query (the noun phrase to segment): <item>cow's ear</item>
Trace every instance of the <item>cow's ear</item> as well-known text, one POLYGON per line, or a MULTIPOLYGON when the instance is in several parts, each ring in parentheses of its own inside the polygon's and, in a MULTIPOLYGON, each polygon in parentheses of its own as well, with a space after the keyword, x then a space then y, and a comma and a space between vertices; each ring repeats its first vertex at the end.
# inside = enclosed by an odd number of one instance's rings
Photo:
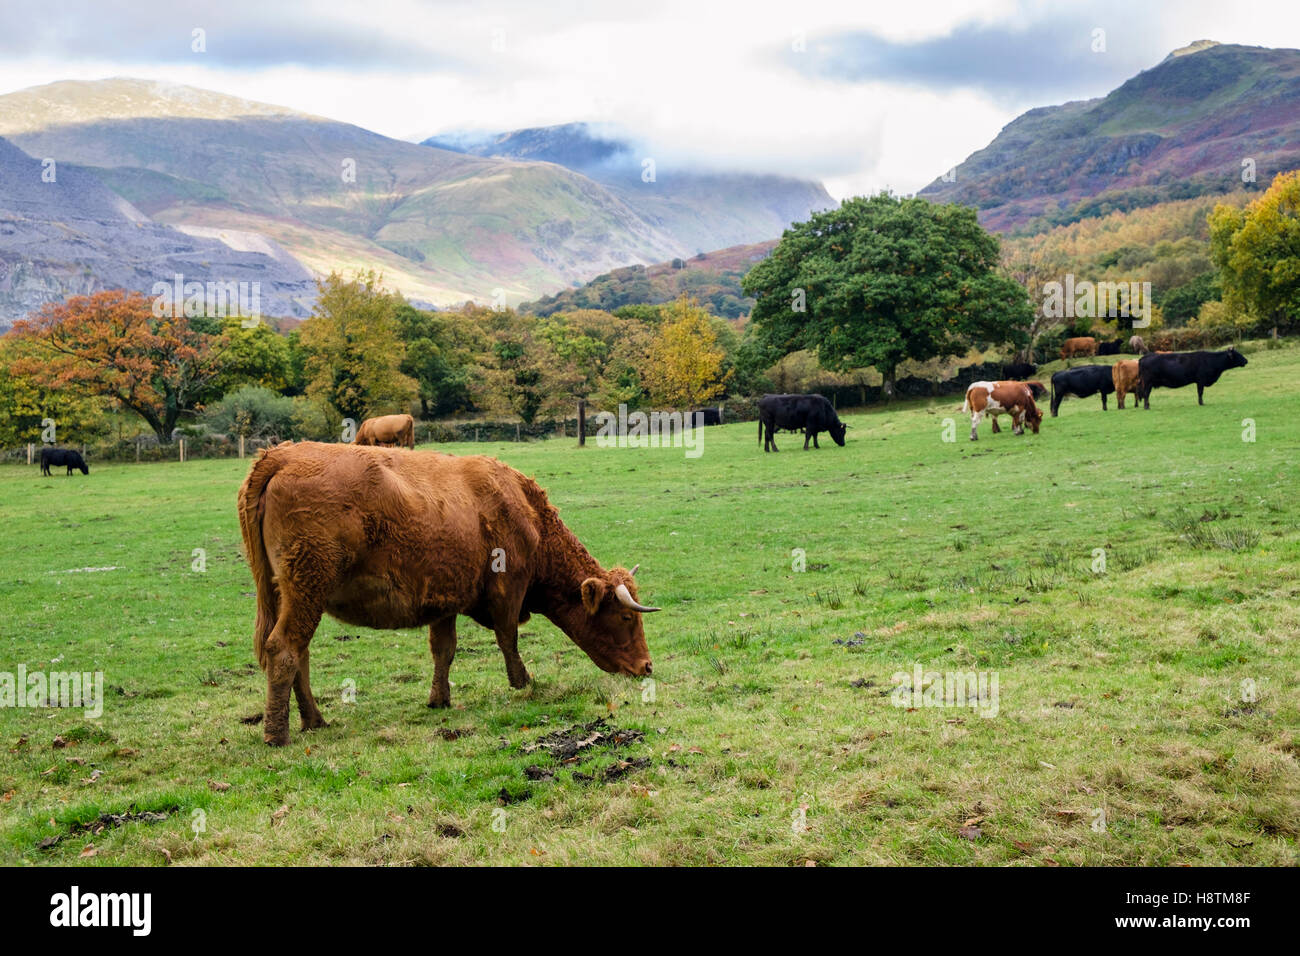
POLYGON ((594 616, 597 612, 608 588, 607 582, 601 578, 589 577, 582 582, 581 593, 583 604, 588 613, 594 616))

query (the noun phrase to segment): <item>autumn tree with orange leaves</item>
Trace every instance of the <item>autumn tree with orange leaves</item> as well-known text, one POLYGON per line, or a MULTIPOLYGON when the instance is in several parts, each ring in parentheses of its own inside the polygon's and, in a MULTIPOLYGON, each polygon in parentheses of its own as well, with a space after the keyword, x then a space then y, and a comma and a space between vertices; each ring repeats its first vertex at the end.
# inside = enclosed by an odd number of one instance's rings
POLYGON ((142 416, 161 442, 167 442, 182 415, 195 409, 206 397, 222 368, 211 338, 193 329, 184 316, 154 316, 151 300, 136 292, 110 290, 47 305, 31 317, 15 324, 11 334, 26 340, 25 354, 10 371, 27 377, 48 389, 80 389, 112 400, 142 416))

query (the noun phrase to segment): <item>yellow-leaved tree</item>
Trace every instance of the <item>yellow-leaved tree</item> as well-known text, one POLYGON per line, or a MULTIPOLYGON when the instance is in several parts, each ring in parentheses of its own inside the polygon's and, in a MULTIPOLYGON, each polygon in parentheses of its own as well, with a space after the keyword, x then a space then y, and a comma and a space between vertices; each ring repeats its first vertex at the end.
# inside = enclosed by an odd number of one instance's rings
POLYGON ((1221 273, 1225 304, 1234 311, 1244 310, 1272 323, 1300 318, 1300 169, 1278 175, 1265 193, 1243 210, 1223 205, 1217 206, 1209 218, 1212 256, 1221 273))
POLYGON ((300 340, 307 354, 307 393, 316 402, 358 422, 374 413, 406 411, 419 390, 416 382, 399 371, 406 350, 398 335, 397 310, 403 301, 400 296, 383 288, 382 277, 367 271, 348 281, 335 272, 318 284, 318 300, 312 317, 301 327, 300 340))
POLYGON ((671 407, 689 408, 703 404, 722 395, 733 371, 726 368, 726 353, 720 346, 708 312, 693 299, 683 296, 663 308, 663 319, 651 344, 645 378, 653 403, 671 407))

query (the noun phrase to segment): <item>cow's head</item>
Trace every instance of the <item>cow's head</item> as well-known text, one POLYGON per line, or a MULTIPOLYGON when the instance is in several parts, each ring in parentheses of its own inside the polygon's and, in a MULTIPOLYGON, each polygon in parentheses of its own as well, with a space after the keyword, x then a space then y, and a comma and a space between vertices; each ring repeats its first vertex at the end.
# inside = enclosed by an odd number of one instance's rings
POLYGON ((828 431, 830 435, 837 445, 844 446, 847 426, 843 423, 837 420, 830 424, 828 431))
POLYGON ((1034 434, 1038 434, 1040 425, 1043 417, 1041 410, 1036 406, 1031 406, 1026 411, 1024 417, 1024 422, 1029 425, 1034 434))
POLYGON ((586 626, 573 639, 603 671, 634 676, 648 676, 652 667, 642 623, 642 614, 661 610, 638 603, 633 576, 637 568, 630 570, 617 567, 596 576, 586 578, 581 585, 582 606, 587 616, 586 626))
POLYGON ((78 466, 80 470, 83 475, 88 475, 89 471, 88 464, 82 458, 79 462, 78 466))
POLYGON ((1233 346, 1224 351, 1228 358, 1228 368, 1243 367, 1247 365, 1247 359, 1239 352, 1233 346))

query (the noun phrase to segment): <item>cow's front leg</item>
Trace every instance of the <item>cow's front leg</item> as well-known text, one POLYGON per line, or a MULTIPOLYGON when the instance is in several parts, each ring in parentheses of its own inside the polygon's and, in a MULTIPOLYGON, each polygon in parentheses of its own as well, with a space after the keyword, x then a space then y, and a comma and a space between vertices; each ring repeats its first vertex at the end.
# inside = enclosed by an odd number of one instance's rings
POLYGON ((530 677, 517 649, 517 612, 512 619, 494 628, 498 645, 504 657, 509 684, 513 689, 521 689, 528 684, 530 677))
POLYGON ((808 450, 810 437, 812 437, 812 433, 805 429, 805 440, 803 448, 804 450, 808 450))
MULTIPOLYGON (((991 414, 990 416, 992 429, 991 430, 993 434, 999 434, 1001 430, 999 423, 999 416, 996 414, 991 414)), ((1014 427, 1014 418, 1013 420, 1013 429, 1014 427)))
POLYGON ((309 645, 303 647, 300 653, 297 673, 294 684, 294 691, 301 720, 301 729, 305 731, 327 726, 311 690, 309 680, 309 645))
POLYGON ((1204 387, 1201 383, 1197 383, 1198 405, 1203 405, 1203 395, 1204 387))
POLYGON ((455 628, 455 616, 453 615, 429 625, 429 643, 434 662, 435 673, 427 705, 432 708, 450 707, 450 689, 449 672, 455 654, 457 639, 455 628))
POLYGON ((814 432, 812 437, 814 449, 819 449, 818 434, 817 432, 814 432))

